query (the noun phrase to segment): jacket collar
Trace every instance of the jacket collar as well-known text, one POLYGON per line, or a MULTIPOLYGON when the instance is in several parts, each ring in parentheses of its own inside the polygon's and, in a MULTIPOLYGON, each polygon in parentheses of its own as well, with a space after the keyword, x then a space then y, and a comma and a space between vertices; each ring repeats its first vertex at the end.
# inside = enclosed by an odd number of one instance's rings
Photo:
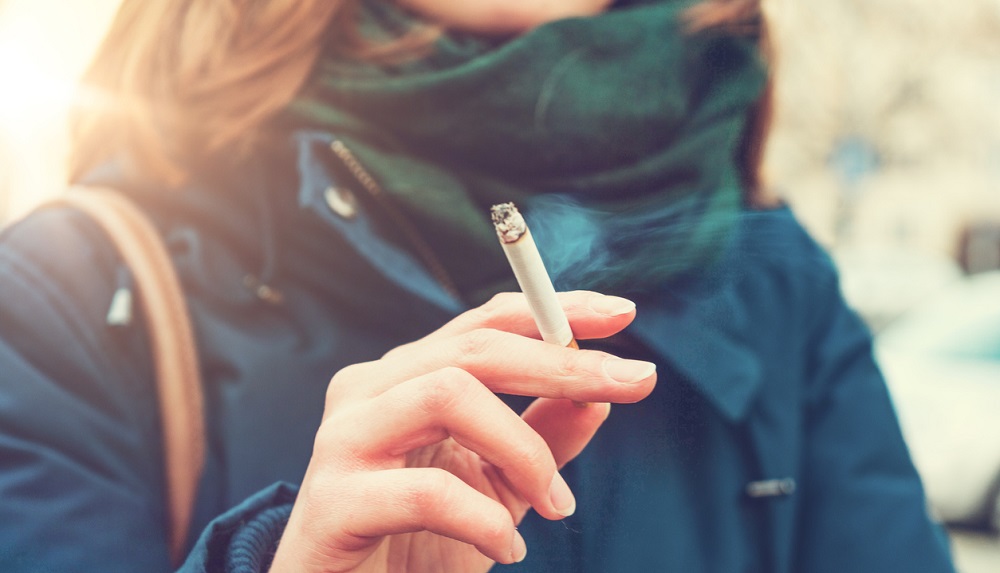
POLYGON ((729 422, 737 423, 745 419, 761 387, 763 369, 759 359, 752 350, 749 338, 753 329, 745 303, 739 295, 739 253, 733 253, 724 264, 729 269, 684 285, 674 285, 669 289, 638 303, 640 310, 635 321, 629 328, 630 332, 684 376, 729 422))
POLYGON ((339 176, 336 172, 328 167, 332 155, 331 146, 337 139, 329 133, 314 131, 299 131, 294 137, 297 148, 299 183, 298 199, 301 208, 311 210, 332 227, 336 229, 351 246, 386 278, 441 309, 455 313, 461 311, 464 305, 434 278, 432 274, 409 252, 381 238, 375 224, 376 213, 371 213, 364 203, 356 199, 363 191, 348 177, 339 176), (336 211, 330 201, 330 193, 354 197, 350 217, 336 211))

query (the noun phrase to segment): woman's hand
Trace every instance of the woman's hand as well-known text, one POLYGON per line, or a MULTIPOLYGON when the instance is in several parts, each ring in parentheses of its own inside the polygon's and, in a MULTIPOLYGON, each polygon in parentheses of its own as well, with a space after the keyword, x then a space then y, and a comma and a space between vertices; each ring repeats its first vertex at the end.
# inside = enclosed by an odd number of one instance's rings
POLYGON ((606 10, 613 0, 468 0, 464 1, 446 0, 400 0, 401 4, 427 19, 449 27, 477 33, 490 34, 519 34, 545 23, 563 18, 593 16, 606 10))
MULTIPOLYGON (((531 506, 546 519, 560 519, 573 513, 576 501, 557 469, 581 452, 609 413, 609 402, 636 402, 650 393, 656 381, 655 368, 651 363, 619 359, 601 352, 563 348, 540 341, 523 295, 506 294, 462 315, 425 338, 393 350, 377 361, 346 367, 330 383, 323 422, 317 434, 312 458, 274 561, 272 572, 487 571, 494 562, 511 563, 523 559, 527 549, 515 526, 531 506), (540 397, 519 418, 493 392, 540 397), (589 402, 589 407, 576 407, 572 401, 589 402)), ((582 339, 607 337, 625 328, 636 315, 632 302, 587 291, 560 295, 575 334, 582 339)))

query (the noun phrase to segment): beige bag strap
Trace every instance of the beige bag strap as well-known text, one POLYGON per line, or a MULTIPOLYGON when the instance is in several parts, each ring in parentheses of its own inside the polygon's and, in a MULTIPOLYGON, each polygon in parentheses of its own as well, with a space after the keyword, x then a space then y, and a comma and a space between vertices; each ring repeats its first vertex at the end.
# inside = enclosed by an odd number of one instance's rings
POLYGON ((106 232, 132 274, 142 311, 146 319, 157 388, 163 438, 169 549, 175 566, 181 562, 190 526, 205 455, 204 409, 198 357, 188 311, 178 277, 168 252, 158 232, 141 210, 122 194, 111 189, 93 188, 74 188, 53 203, 68 205, 86 214, 106 232))

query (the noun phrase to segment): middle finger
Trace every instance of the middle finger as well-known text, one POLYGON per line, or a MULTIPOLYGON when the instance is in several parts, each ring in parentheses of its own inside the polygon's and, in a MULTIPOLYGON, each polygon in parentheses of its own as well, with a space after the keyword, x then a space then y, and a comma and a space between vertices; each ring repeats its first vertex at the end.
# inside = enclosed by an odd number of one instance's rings
POLYGON ((468 372, 493 392, 519 395, 569 399, 585 402, 633 403, 647 396, 655 384, 655 365, 649 362, 624 359, 599 351, 569 349, 499 330, 478 329, 446 339, 430 341, 419 346, 403 349, 377 361, 350 366, 337 374, 331 383, 331 394, 343 398, 363 398, 378 395, 401 382, 445 368, 456 367, 468 372))

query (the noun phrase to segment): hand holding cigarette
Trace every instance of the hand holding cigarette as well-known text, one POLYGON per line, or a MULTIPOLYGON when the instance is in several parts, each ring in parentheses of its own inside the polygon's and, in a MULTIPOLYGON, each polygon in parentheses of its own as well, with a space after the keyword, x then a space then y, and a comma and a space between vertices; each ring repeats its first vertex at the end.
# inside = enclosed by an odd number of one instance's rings
MULTIPOLYGON (((408 563, 408 571, 488 571, 494 562, 509 563, 523 559, 528 547, 515 528, 530 507, 547 519, 560 519, 574 512, 576 500, 558 470, 585 447, 610 412, 605 402, 631 403, 645 398, 655 386, 655 367, 650 363, 622 359, 598 351, 574 350, 541 342, 524 296, 505 292, 479 308, 464 313, 425 338, 390 351, 379 360, 350 366, 337 373, 330 382, 323 420, 315 439, 314 452, 270 571, 324 571, 334 565, 341 571, 391 571, 393 564, 408 563), (540 397, 519 417, 495 393, 540 397), (596 403, 590 408, 575 408, 567 399, 596 403)), ((609 337, 627 326, 634 318, 634 305, 623 299, 582 291, 558 295, 560 310, 583 338, 609 337)))

